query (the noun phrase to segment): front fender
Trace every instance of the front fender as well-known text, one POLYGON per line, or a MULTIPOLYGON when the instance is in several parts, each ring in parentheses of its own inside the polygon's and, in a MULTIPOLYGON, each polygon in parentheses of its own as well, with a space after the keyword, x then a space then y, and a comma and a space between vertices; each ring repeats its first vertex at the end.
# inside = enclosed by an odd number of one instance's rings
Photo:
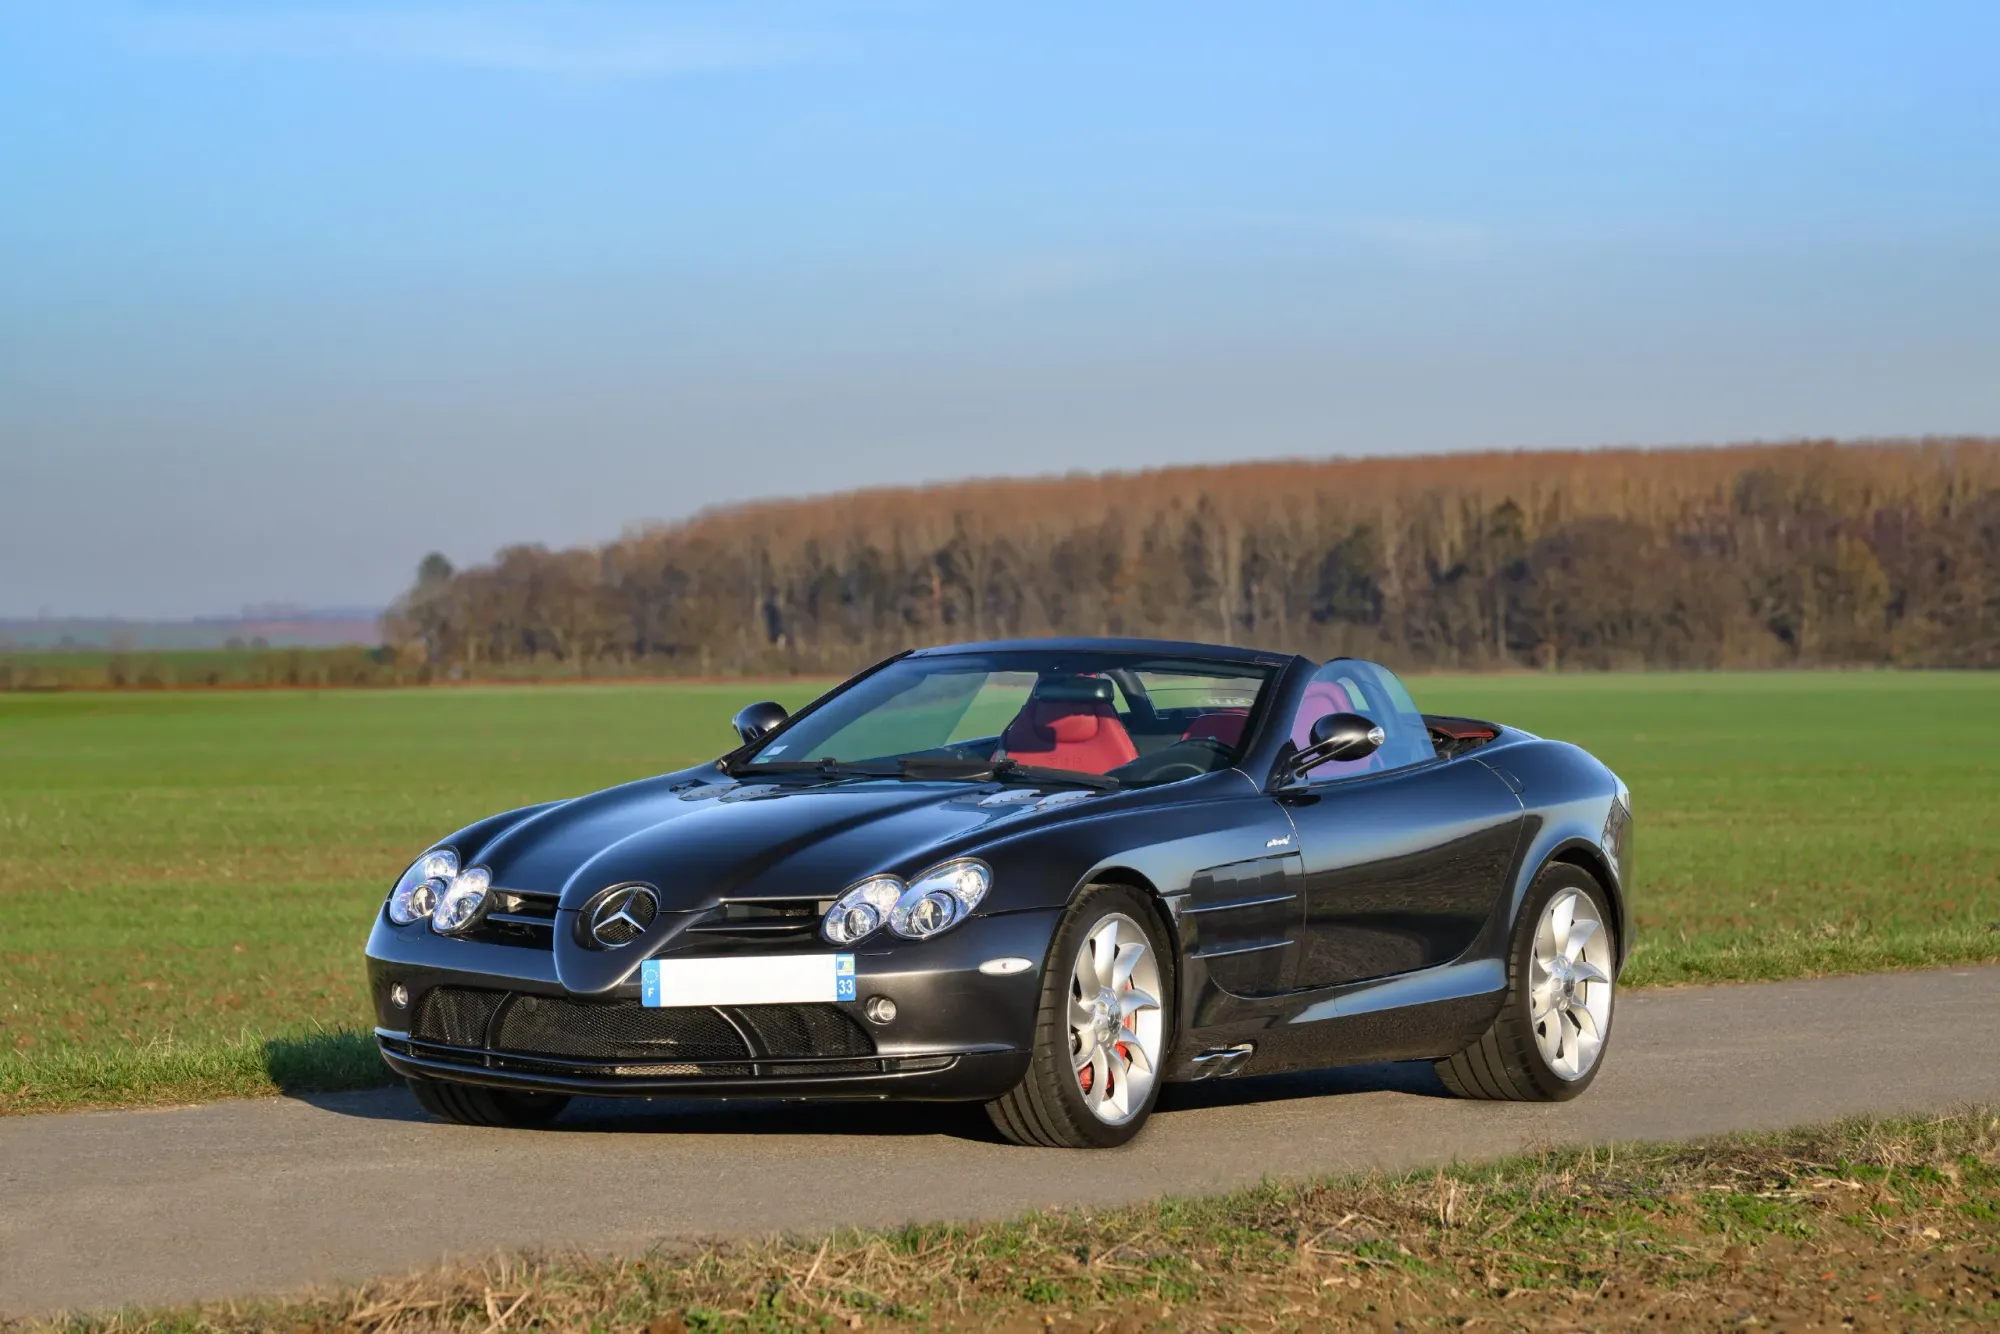
POLYGON ((482 849, 514 826, 535 816, 565 804, 565 799, 516 808, 487 817, 454 832, 430 846, 451 849, 459 856, 462 865, 472 865, 482 849))
POLYGON ((1100 879, 1141 880, 1166 897, 1186 891, 1197 871, 1257 857, 1297 850, 1291 820, 1243 774, 1232 769, 1199 780, 1200 789, 1166 799, 1094 813, 1079 812, 1065 821, 994 841, 969 850, 994 868, 993 888, 981 912, 987 914, 1066 906, 1079 888, 1100 879))

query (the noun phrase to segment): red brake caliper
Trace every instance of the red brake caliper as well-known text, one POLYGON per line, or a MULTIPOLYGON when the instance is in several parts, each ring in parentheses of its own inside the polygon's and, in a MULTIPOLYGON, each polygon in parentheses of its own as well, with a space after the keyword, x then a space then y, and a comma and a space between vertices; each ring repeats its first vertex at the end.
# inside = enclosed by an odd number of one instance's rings
MULTIPOLYGON (((1079 1085, 1086 1094, 1091 1090, 1094 1078, 1094 1066, 1088 1065, 1078 1072, 1079 1085)), ((1122 1060, 1129 1064, 1131 1058, 1128 1044, 1122 1041, 1113 1044, 1115 1050, 1122 1060)), ((1133 1016, 1128 1016, 1121 1020, 1121 1027, 1129 1031, 1133 1028, 1133 1016)), ((1115 1085, 1115 1076, 1107 1080, 1108 1085, 1115 1085)), ((1128 982, 1128 989, 1133 985, 1128 982)))

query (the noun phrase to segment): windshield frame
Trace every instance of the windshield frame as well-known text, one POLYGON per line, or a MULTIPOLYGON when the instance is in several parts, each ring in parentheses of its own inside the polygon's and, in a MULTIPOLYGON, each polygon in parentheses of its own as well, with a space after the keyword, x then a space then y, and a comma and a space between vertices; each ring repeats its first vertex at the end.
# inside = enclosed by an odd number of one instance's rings
MULTIPOLYGON (((973 670, 1042 674, 1070 667, 1082 672, 1118 673, 1113 682, 1137 714, 1141 703, 1149 715, 1154 707, 1151 692, 1136 680, 1139 672, 1180 672, 1199 677, 1204 667, 1214 668, 1216 675, 1241 678, 1253 691, 1241 737, 1225 759, 1206 774, 1239 770, 1258 750, 1287 685, 1291 658, 1255 651, 1201 651, 1207 647, 1164 642, 1156 645, 1121 641, 1115 646, 1056 640, 1044 646, 1027 641, 910 651, 887 658, 821 695, 777 727, 719 758, 717 767, 732 776, 802 777, 821 781, 843 777, 906 778, 933 781, 968 781, 930 772, 922 762, 930 750, 822 765, 818 759, 759 760, 754 759, 819 712, 881 674, 918 658, 938 673, 969 660, 973 670), (919 773, 864 773, 860 770, 891 769, 914 756, 919 773)), ((1003 764, 995 772, 977 777, 980 782, 1022 783, 1071 781, 1121 790, 1141 790, 1187 781, 1202 774, 1149 782, 1126 782, 1111 775, 1075 770, 1062 774, 1042 766, 1003 764)))

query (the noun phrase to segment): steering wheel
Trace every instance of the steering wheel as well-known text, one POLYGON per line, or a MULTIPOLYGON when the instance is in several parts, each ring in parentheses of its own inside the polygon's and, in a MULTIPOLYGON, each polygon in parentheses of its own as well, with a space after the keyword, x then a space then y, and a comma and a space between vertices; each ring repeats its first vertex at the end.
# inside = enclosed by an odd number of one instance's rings
POLYGON ((1144 775, 1147 781, 1154 782, 1179 781, 1186 778, 1198 777, 1212 771, 1191 761, 1176 761, 1163 766, 1144 775))
MULTIPOLYGON (((1203 764, 1191 759, 1175 759, 1145 773, 1145 781, 1152 782, 1178 781, 1186 778, 1197 777, 1215 770, 1215 764, 1203 764)), ((1218 758, 1226 760, 1235 748, 1218 738, 1205 736, 1180 739, 1170 749, 1185 752, 1188 748, 1198 746, 1213 752, 1218 758)))

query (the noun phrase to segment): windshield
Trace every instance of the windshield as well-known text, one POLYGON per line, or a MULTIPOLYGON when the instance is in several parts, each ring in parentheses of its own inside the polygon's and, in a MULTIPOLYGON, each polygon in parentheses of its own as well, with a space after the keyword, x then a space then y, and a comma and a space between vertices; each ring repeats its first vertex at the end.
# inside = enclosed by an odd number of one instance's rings
POLYGON ((921 777, 1072 779, 1096 786, 1141 786, 1181 780, 1233 765, 1247 740, 1248 725, 1276 669, 1251 664, 1053 650, 905 658, 872 675, 790 726, 738 767, 738 771, 795 768, 852 769, 921 777))

